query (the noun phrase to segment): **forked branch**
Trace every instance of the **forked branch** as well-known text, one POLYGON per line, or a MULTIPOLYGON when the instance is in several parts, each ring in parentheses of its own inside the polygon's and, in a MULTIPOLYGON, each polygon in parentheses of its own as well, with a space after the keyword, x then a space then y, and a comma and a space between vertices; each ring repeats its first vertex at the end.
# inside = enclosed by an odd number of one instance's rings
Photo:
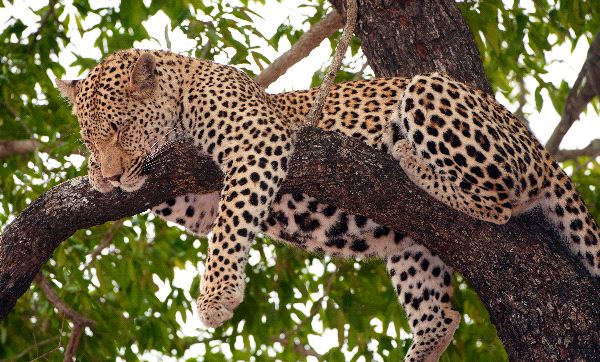
POLYGON ((75 355, 80 341, 81 335, 85 327, 94 327, 95 322, 83 316, 66 304, 54 291, 49 281, 40 273, 35 278, 36 282, 45 295, 49 302, 62 314, 72 322, 73 326, 65 354, 64 359, 65 362, 72 362, 75 355))

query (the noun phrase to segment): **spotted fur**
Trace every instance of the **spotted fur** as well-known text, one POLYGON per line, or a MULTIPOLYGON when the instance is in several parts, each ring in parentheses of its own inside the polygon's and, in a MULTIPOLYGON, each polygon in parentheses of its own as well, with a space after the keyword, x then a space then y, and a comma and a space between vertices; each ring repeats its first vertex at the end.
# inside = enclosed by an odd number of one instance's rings
MULTIPOLYGON (((407 309, 415 339, 407 359, 413 361, 436 360, 449 342, 460 319, 449 303, 452 292, 448 268, 435 256, 402 234, 361 216, 319 202, 306 195, 278 195, 279 186, 285 177, 296 133, 313 101, 315 90, 269 95, 242 72, 228 66, 160 51, 125 50, 113 54, 98 64, 83 81, 58 81, 57 85, 71 101, 80 123, 82 139, 91 151, 89 174, 92 185, 103 193, 117 186, 126 191, 139 190, 156 161, 156 156, 178 137, 189 136, 202 153, 213 158, 226 175, 221 193, 202 195, 184 195, 152 209, 160 216, 178 223, 199 234, 211 233, 198 313, 206 326, 218 326, 231 317, 233 311, 243 298, 245 266, 251 241, 256 233, 262 232, 305 249, 345 257, 379 257, 385 259, 401 304, 407 309)), ((474 217, 498 223, 506 222, 511 215, 537 204, 543 204, 568 239, 573 250, 583 256, 593 274, 598 274, 597 228, 569 180, 525 127, 492 98, 442 75, 434 74, 408 79, 396 78, 349 82, 335 86, 326 101, 319 127, 354 137, 397 158, 411 179, 434 197, 474 217)))

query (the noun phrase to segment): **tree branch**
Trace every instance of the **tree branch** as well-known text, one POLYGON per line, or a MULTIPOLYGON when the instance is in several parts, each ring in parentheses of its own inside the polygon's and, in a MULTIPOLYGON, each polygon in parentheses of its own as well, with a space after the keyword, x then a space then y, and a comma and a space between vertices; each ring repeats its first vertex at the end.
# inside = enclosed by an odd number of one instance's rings
POLYGON ((56 336, 34 343, 34 344, 8 359, 1 359, 0 362, 17 361, 21 358, 25 356, 30 352, 35 349, 37 349, 42 346, 53 342, 58 341, 59 342, 58 346, 52 349, 52 351, 59 348, 60 347, 60 343, 61 336, 56 336))
MULTIPOLYGON (((539 213, 515 218, 503 227, 479 221, 453 210, 434 200, 408 180, 395 160, 353 139, 309 128, 301 133, 282 192, 304 192, 318 199, 373 218, 379 222, 406 233, 438 254, 467 277, 485 302, 500 333, 508 342, 507 349, 516 360, 535 359, 532 347, 543 343, 546 352, 559 357, 561 352, 576 360, 594 360, 590 356, 600 356, 600 308, 596 305, 600 297, 600 289, 581 264, 570 255, 557 236, 542 222, 543 218, 539 213), (574 340, 563 338, 566 330, 579 337, 574 340), (527 288, 515 280, 527 281, 527 288)), ((87 178, 76 178, 53 188, 36 200, 20 215, 8 225, 0 236, 0 286, 0 317, 6 316, 19 296, 25 292, 32 280, 60 242, 78 230, 139 213, 174 196, 192 192, 205 193, 219 190, 222 184, 222 175, 217 166, 207 157, 198 155, 190 143, 177 143, 171 151, 161 157, 161 168, 151 175, 142 190, 131 193, 118 191, 102 194, 90 188, 87 178)))
POLYGON ((330 36, 343 26, 341 15, 334 10, 317 23, 312 26, 311 29, 304 33, 293 46, 274 61, 260 74, 253 79, 264 88, 266 88, 284 74, 292 66, 309 55, 312 50, 318 46, 322 41, 330 36))
MULTIPOLYGON (((404 76, 408 77, 435 71, 442 71, 468 84, 492 94, 492 89, 487 79, 479 75, 484 74, 477 46, 461 13, 453 0, 421 0, 417 1, 369 0, 360 0, 356 34, 361 40, 361 47, 377 76, 381 77, 404 76)), ((330 0, 340 14, 344 14, 344 0, 330 0)))
POLYGON ((105 248, 109 246, 112 241, 113 237, 115 233, 123 224, 123 220, 116 220, 107 232, 103 236, 102 240, 90 254, 90 258, 88 262, 84 265, 83 270, 87 270, 105 248))
POLYGON ((38 28, 35 33, 30 36, 29 46, 28 44, 27 52, 30 53, 37 43, 40 35, 43 29, 50 19, 50 15, 55 15, 55 10, 54 8, 57 3, 57 0, 50 0, 48 4, 48 10, 40 20, 40 24, 38 28))
POLYGON ((323 290, 323 295, 314 302, 309 312, 309 315, 304 318, 303 317, 301 322, 297 324, 293 330, 282 333, 277 337, 270 339, 274 342, 278 342, 282 344, 290 344, 290 337, 294 346, 294 350, 298 353, 306 357, 311 356, 317 357, 320 361, 322 359, 322 355, 311 349, 307 349, 304 345, 293 341, 293 337, 298 335, 302 326, 303 326, 307 323, 311 323, 313 319, 317 314, 321 308, 321 304, 327 297, 336 278, 338 269, 330 273, 327 278, 323 290))
POLYGON ((559 146, 567 132, 585 109, 587 105, 595 96, 600 95, 600 32, 595 35, 588 51, 586 59, 575 82, 568 95, 563 113, 559 123, 546 143, 545 147, 551 155, 556 155, 559 151, 559 146))
POLYGON ((38 148, 41 144, 36 140, 31 139, 29 140, 20 140, 4 141, 0 141, 0 159, 17 154, 22 154, 31 152, 38 148))
POLYGON ((54 291, 48 280, 40 273, 35 278, 36 282, 45 295, 49 302, 53 304, 56 309, 73 323, 73 327, 64 358, 64 362, 72 362, 79 344, 82 331, 86 327, 94 327, 95 322, 83 316, 74 310, 63 301, 54 291))
POLYGON ((519 94, 517 99, 518 103, 518 106, 514 113, 515 116, 520 119, 523 123, 527 125, 529 123, 525 116, 523 109, 527 103, 527 96, 528 92, 525 84, 523 76, 519 76, 517 79, 518 88, 519 94))
POLYGON ((555 159, 559 162, 571 159, 576 159, 574 158, 585 156, 593 158, 600 156, 600 139, 593 139, 585 148, 581 149, 563 150, 559 150, 555 156, 555 159))
POLYGON ((353 36, 357 15, 357 5, 356 0, 346 0, 347 9, 346 10, 346 24, 343 30, 342 36, 336 47, 335 53, 330 66, 320 86, 312 106, 311 106, 307 115, 305 116, 306 124, 313 126, 317 126, 322 116, 322 109, 325 101, 331 89, 335 77, 341 65, 348 46, 353 36))

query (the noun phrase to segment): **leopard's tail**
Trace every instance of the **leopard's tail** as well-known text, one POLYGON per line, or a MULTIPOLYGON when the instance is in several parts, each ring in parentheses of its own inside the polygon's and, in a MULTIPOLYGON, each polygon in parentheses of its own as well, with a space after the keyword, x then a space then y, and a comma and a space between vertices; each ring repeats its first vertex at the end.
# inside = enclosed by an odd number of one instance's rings
POLYGON ((555 161, 552 161, 551 166, 552 174, 550 184, 546 189, 542 205, 546 213, 550 219, 555 225, 572 252, 582 259, 583 263, 593 276, 600 276, 600 239, 599 228, 596 222, 590 214, 587 207, 579 194, 572 181, 555 161))

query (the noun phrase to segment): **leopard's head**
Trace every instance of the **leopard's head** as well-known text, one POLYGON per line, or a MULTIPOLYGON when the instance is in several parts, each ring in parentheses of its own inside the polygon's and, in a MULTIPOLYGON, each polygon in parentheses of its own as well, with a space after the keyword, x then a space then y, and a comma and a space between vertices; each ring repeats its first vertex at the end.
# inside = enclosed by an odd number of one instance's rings
MULTIPOLYGON (((57 86, 63 95, 69 99, 80 124, 82 140, 91 152, 88 169, 90 183, 96 189, 102 192, 108 192, 117 186, 126 191, 134 191, 140 188, 146 180, 152 158, 158 150, 175 136, 174 126, 178 113, 176 90, 162 83, 162 77, 171 70, 163 71, 158 67, 164 63, 160 59, 166 53, 137 50, 118 51, 111 55, 96 66, 85 79, 76 81, 56 80, 57 86)), ((167 78, 172 79, 172 73, 167 78)))

